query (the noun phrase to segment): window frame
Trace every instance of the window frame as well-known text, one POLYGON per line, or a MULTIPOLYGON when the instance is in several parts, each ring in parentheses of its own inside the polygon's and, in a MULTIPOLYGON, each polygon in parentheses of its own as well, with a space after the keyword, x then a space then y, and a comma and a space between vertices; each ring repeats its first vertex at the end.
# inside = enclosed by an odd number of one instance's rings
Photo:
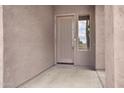
POLYGON ((90 21, 91 23, 90 19, 90 15, 78 15, 77 18, 77 47, 78 51, 88 51, 90 48, 90 44, 91 46, 90 41, 90 35, 91 29, 91 25, 90 21), (88 25, 86 28, 86 35, 87 41, 86 39, 87 43, 86 44, 87 48, 80 48, 79 45, 79 26, 78 21, 79 23, 79 17, 87 17, 87 19, 84 18, 84 20, 89 21, 89 26, 87 21, 86 25, 88 25), (88 28, 90 28, 90 29, 89 33, 87 33, 88 28))

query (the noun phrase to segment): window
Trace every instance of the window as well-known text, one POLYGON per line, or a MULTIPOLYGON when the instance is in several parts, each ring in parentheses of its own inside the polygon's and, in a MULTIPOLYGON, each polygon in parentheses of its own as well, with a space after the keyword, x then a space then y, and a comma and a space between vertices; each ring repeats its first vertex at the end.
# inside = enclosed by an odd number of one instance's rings
POLYGON ((78 21, 78 46, 79 50, 87 50, 89 48, 89 44, 90 42, 89 41, 90 37, 89 39, 90 27, 89 16, 79 16, 78 21))

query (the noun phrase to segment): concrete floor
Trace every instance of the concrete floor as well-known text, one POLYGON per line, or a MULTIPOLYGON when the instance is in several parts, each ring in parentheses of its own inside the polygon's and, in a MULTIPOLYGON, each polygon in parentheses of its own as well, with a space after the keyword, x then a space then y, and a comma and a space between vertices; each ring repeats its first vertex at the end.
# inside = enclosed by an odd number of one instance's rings
POLYGON ((99 78, 101 82, 103 87, 105 87, 105 70, 98 70, 97 73, 99 78))
POLYGON ((91 70, 87 68, 79 66, 67 65, 56 65, 52 67, 40 74, 36 77, 31 80, 20 86, 20 88, 45 88, 43 87, 48 88, 101 88, 102 86, 101 82, 100 81, 96 72, 96 71, 91 70))

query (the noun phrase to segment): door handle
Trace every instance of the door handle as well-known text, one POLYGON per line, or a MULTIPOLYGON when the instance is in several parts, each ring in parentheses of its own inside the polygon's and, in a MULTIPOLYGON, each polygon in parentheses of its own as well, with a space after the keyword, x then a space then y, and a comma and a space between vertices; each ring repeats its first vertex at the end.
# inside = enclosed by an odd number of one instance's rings
POLYGON ((74 49, 76 40, 75 37, 72 41, 72 49, 74 49))

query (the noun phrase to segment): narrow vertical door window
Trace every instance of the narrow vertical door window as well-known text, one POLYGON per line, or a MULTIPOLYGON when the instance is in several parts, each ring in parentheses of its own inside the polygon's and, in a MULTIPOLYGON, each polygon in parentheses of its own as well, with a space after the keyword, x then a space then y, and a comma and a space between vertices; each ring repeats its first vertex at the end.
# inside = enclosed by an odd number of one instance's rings
POLYGON ((89 37, 90 27, 89 20, 89 16, 79 16, 78 21, 78 49, 81 50, 87 50, 89 47, 89 37))

